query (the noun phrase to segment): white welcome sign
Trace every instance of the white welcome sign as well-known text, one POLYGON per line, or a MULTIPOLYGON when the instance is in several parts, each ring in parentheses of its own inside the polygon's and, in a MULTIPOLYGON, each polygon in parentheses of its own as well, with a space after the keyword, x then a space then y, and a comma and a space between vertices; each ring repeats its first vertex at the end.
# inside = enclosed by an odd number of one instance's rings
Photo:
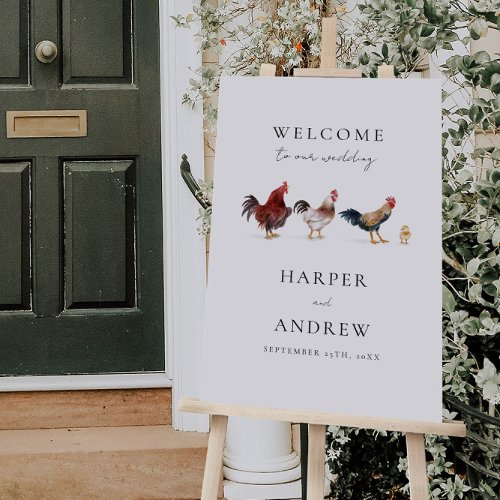
POLYGON ((202 399, 215 402, 376 417, 441 422, 441 95, 439 80, 404 80, 230 77, 221 82, 212 232, 203 363, 202 399))

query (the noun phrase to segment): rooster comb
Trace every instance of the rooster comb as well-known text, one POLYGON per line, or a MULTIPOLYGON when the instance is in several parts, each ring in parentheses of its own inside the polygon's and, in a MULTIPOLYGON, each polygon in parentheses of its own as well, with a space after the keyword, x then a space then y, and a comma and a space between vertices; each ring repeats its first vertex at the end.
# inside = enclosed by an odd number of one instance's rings
POLYGON ((288 185, 287 181, 283 181, 283 185, 284 187, 288 187, 288 185))
POLYGON ((395 203, 396 201, 394 197, 392 196, 390 196, 386 198, 386 201, 389 202, 395 203))

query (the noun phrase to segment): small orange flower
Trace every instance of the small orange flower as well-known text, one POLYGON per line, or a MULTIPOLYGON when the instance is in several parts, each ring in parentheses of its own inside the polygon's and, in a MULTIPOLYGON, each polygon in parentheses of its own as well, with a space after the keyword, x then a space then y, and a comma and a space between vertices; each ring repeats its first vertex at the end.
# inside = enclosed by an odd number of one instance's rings
POLYGON ((302 52, 303 48, 302 43, 299 41, 295 46, 295 47, 297 51, 298 52, 302 52))
POLYGON ((219 40, 219 43, 224 46, 228 45, 227 44, 225 40, 225 38, 224 40, 223 38, 219 40))

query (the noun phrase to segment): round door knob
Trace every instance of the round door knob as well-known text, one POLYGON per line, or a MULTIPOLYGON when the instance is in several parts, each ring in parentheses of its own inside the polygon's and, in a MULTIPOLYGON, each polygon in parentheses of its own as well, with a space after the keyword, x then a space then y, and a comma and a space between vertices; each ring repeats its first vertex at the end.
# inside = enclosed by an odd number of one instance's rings
POLYGON ((51 41, 45 40, 38 43, 35 48, 35 55, 39 61, 46 64, 50 63, 57 57, 58 51, 57 46, 51 41))

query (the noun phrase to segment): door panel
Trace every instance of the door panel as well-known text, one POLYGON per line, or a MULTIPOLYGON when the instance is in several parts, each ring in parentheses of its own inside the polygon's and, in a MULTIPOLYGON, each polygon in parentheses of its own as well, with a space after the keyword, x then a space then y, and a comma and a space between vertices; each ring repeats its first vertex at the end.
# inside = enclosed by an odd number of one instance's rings
POLYGON ((28 84, 29 44, 29 0, 3 0, 1 5, 2 13, 2 26, 0 30, 0 66, 0 85, 7 84, 28 84))
MULTIPOLYGON (((0 249, 7 257, 0 259, 0 375, 37 375, 150 371, 163 371, 165 367, 163 318, 159 49, 158 0, 30 0, 30 36, 26 30, 24 42, 29 49, 30 87, 21 87, 11 80, 0 88, 0 249), (5 115, 7 110, 76 110, 87 110, 88 129, 86 137, 6 138, 5 115), (59 56, 49 64, 40 63, 34 55, 35 46, 42 40, 51 40, 59 47, 59 56)), ((9 1, 7 24, 18 26, 16 36, 20 38, 29 3, 9 1)), ((0 44, 0 61, 9 59, 8 50, 0 44)))
POLYGON ((136 307, 135 236, 135 205, 134 196, 135 186, 134 161, 65 162, 64 205, 65 254, 65 308, 76 308, 136 307))
POLYGON ((132 83, 132 33, 131 16, 132 2, 128 0, 108 0, 104 2, 100 0, 62 0, 62 7, 63 22, 62 27, 62 40, 64 59, 64 84, 132 83))
POLYGON ((15 310, 29 310, 31 306, 31 293, 30 208, 30 166, 29 162, 9 163, 0 162, 0 199, 4 208, 0 213, 0 253, 1 257, 0 276, 0 311, 15 310))

